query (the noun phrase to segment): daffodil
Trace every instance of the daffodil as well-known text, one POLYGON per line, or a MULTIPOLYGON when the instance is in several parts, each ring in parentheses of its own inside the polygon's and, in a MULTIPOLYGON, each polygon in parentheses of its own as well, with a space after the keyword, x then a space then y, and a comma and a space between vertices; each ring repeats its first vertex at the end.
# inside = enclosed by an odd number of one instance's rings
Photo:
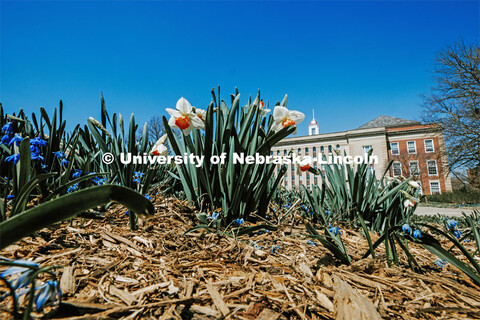
POLYGON ((274 123, 272 126, 272 130, 276 132, 288 126, 293 125, 297 125, 303 121, 306 115, 298 111, 289 111, 286 107, 280 106, 275 106, 273 113, 273 117, 274 123))
POLYGON ((311 168, 309 159, 305 157, 306 158, 302 158, 297 164, 297 174, 301 175, 302 173, 307 171, 311 168))
POLYGON ((164 155, 164 156, 168 155, 168 150, 166 146, 164 145, 165 141, 166 143, 167 135, 165 134, 156 142, 152 149, 151 154, 157 156, 164 155))
POLYGON ((404 207, 408 208, 410 207, 414 207, 416 203, 414 200, 408 199, 404 201, 404 207))
POLYGON ((204 123, 198 115, 194 111, 190 103, 186 99, 182 97, 178 101, 176 105, 176 109, 166 108, 167 113, 171 116, 168 123, 173 128, 178 128, 182 130, 185 135, 188 135, 192 129, 204 129, 204 123))
POLYGON ((195 112, 198 117, 199 118, 203 121, 201 122, 205 122, 206 116, 206 111, 202 109, 196 108, 195 107, 195 112))
POLYGON ((260 99, 259 107, 260 113, 261 115, 266 114, 271 111, 270 109, 266 108, 265 109, 265 104, 262 99, 261 101, 260 99))
POLYGON ((410 180, 408 183, 411 187, 416 189, 420 187, 419 183, 410 180))

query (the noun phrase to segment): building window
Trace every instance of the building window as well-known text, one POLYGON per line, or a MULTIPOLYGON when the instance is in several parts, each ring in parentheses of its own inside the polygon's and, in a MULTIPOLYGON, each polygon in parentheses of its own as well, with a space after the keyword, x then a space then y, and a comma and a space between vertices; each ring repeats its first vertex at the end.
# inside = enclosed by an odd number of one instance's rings
POLYGON ((437 194, 441 194, 440 185, 438 181, 431 181, 429 182, 430 186, 430 193, 433 195, 437 194))
POLYGON ((293 163, 291 166, 291 171, 294 172, 295 171, 295 167, 293 163))
POLYGON ((287 150, 284 150, 284 154, 286 157, 287 153, 287 150))
POLYGON ((427 163, 428 174, 431 175, 438 175, 437 164, 436 160, 428 160, 427 163))
POLYGON ((302 178, 303 178, 301 174, 299 177, 300 184, 301 182, 302 184, 302 178))
POLYGON ((280 155, 280 150, 277 150, 277 155, 280 155))
POLYGON ((321 146, 320 149, 320 150, 323 154, 324 150, 324 146, 321 146))
POLYGON ((417 152, 416 148, 416 144, 415 141, 408 141, 407 144, 407 150, 409 154, 416 154, 417 152))
POLYGON ((434 147, 433 140, 431 139, 427 140, 424 140, 425 148, 425 152, 430 153, 434 152, 434 147))
POLYGON ((365 145, 367 146, 362 146, 363 155, 364 154, 368 154, 368 153, 372 148, 372 146, 370 145, 365 145))
POLYGON ((409 162, 410 170, 410 174, 411 176, 416 175, 420 174, 419 173, 419 170, 418 161, 411 161, 409 162))
POLYGON ((400 154, 399 150, 399 146, 398 142, 392 142, 394 143, 390 143, 391 150, 391 154, 394 155, 398 155, 400 154))
POLYGON ((295 175, 292 175, 291 178, 291 179, 294 183, 295 179, 295 175))
POLYGON ((398 176, 402 175, 401 164, 400 162, 393 162, 392 166, 393 172, 393 176, 398 176))
POLYGON ((298 155, 301 155, 301 148, 298 148, 298 155))
POLYGON ((309 151, 309 149, 307 146, 305 149, 305 155, 308 155, 309 151))
POLYGON ((316 147, 313 147, 313 152, 315 156, 316 151, 316 147))
POLYGON ((338 143, 336 146, 337 151, 338 150, 340 150, 340 145, 338 143))
POLYGON ((307 181, 310 180, 310 174, 307 173, 306 177, 307 181))
POLYGON ((328 148, 329 153, 333 152, 332 151, 332 145, 329 145, 328 148))

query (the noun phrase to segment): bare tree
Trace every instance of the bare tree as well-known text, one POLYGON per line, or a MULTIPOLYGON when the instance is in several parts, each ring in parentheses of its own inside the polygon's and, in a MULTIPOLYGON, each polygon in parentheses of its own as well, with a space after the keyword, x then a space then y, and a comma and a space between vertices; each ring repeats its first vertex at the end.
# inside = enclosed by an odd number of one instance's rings
POLYGON ((153 115, 148 122, 148 124, 149 140, 153 142, 154 143, 161 137, 166 133, 165 130, 162 119, 162 117, 158 115, 153 115))
POLYGON ((438 54, 435 61, 434 78, 436 83, 429 95, 424 97, 424 113, 423 120, 428 123, 441 123, 444 129, 447 152, 451 172, 459 169, 463 171, 480 167, 480 62, 480 48, 478 44, 468 46, 462 41, 446 48, 438 54))

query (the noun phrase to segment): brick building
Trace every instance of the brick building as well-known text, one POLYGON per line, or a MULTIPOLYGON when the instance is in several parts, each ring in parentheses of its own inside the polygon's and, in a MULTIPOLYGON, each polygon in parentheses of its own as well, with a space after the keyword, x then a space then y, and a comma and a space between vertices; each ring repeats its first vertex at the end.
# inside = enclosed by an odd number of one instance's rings
MULTIPOLYGON (((272 148, 272 154, 277 155, 286 155, 291 150, 298 155, 305 155, 314 157, 327 156, 336 150, 342 155, 361 156, 373 148, 373 155, 379 159, 377 164, 373 165, 377 179, 381 177, 392 159, 393 163, 389 170, 391 177, 402 175, 406 177, 412 176, 414 180, 420 183, 424 194, 437 194, 452 190, 451 181, 447 172, 448 164, 445 154, 445 148, 442 128, 438 125, 425 124, 415 121, 385 116, 380 116, 356 129, 340 132, 321 134, 314 134, 319 132, 319 124, 313 119, 310 124, 308 136, 293 137, 284 139, 272 148)), ((321 184, 321 179, 308 172, 303 172, 300 176, 294 165, 290 165, 282 183, 287 188, 298 187, 302 184, 308 187, 312 184, 321 184)))

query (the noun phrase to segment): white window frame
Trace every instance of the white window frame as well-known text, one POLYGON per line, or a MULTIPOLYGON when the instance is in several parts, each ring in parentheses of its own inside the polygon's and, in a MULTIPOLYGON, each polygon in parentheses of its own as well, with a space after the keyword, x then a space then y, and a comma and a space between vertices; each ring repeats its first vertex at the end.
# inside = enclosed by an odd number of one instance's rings
POLYGON ((395 177, 402 175, 402 167, 401 162, 397 161, 396 161, 392 163, 392 175, 395 177), (395 164, 398 163, 399 165, 400 170, 400 174, 396 175, 395 174, 395 164))
POLYGON ((434 153, 435 151, 435 149, 433 139, 425 139, 424 142, 425 152, 428 153, 434 153), (432 149, 433 150, 429 151, 427 149, 427 145, 426 143, 427 141, 431 141, 432 149))
MULTIPOLYGON (((430 190, 430 194, 433 195, 434 193, 432 191, 432 183, 437 183, 438 185, 438 194, 441 194, 441 188, 440 181, 438 180, 432 180, 430 181, 429 182, 430 190)), ((437 194, 436 192, 435 194, 437 194)))
POLYGON ((368 154, 368 152, 374 147, 371 145, 364 145, 363 147, 362 145, 362 150, 363 154, 368 154))
POLYGON ((419 161, 417 160, 411 160, 410 162, 409 160, 409 165, 410 175, 414 175, 415 174, 420 175, 419 161), (415 163, 416 163, 417 167, 417 172, 415 173, 412 172, 412 165, 410 164, 415 163))
POLYGON ((392 155, 400 155, 399 143, 397 142, 391 142, 390 145, 390 149, 392 150, 390 150, 392 155), (397 146, 396 151, 397 149, 397 153, 392 152, 394 151, 393 145, 396 145, 397 146))
POLYGON ((436 160, 427 160, 426 165, 427 163, 427 172, 429 176, 438 176, 438 165, 436 160), (435 162, 436 173, 435 174, 431 174, 429 168, 429 162, 435 162))
POLYGON ((410 154, 416 154, 417 152, 416 143, 415 141, 407 141, 407 153, 410 154), (413 146, 415 151, 414 152, 410 152, 409 143, 412 143, 413 142, 413 146))

